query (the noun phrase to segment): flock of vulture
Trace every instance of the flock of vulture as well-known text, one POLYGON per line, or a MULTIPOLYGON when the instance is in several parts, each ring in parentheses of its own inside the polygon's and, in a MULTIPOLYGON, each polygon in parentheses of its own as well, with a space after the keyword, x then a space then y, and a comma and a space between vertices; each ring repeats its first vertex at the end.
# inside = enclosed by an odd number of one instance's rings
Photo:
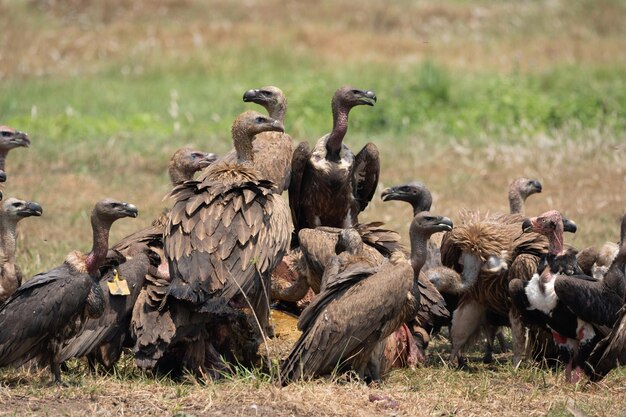
MULTIPOLYGON (((484 361, 491 361, 495 342, 504 343, 501 327, 512 327, 513 361, 534 360, 555 367, 563 363, 567 381, 577 382, 583 372, 595 382, 626 361, 626 216, 622 219, 620 241, 578 251, 565 243, 565 232, 576 233, 576 224, 554 210, 532 218, 523 217, 524 199, 543 190, 539 181, 520 177, 509 186, 510 213, 485 215, 469 211, 461 212, 457 222, 430 212, 433 197, 425 185, 417 181, 383 190, 383 201, 399 200, 411 204, 414 215, 409 227, 410 248, 402 247, 400 235, 378 222, 358 223, 358 217, 376 193, 380 168, 378 148, 370 142, 356 155, 344 143, 351 108, 361 105, 374 106, 375 93, 343 86, 332 97, 333 127, 312 149, 304 142, 295 147, 283 128, 288 104, 280 88, 268 87, 246 91, 242 100, 262 105, 270 115, 246 110, 232 124, 233 151, 221 157, 184 148, 174 154, 168 167, 173 188, 169 195, 170 207, 150 225, 109 246, 109 230, 116 219, 138 216, 133 204, 107 199, 97 202, 91 214, 93 241, 90 253, 71 252, 59 266, 23 281, 15 256, 17 223, 25 217, 43 215, 39 204, 12 198, 3 201, 0 216, 0 366, 50 366, 55 382, 61 382, 62 364, 69 359, 86 357, 90 366, 114 367, 124 349, 129 350, 141 370, 176 376, 187 370, 202 376, 218 377, 238 366, 256 366, 262 363, 261 344, 276 333, 269 312, 275 308, 298 315, 297 327, 302 333, 280 366, 281 384, 350 370, 366 381, 379 381, 391 368, 423 364, 430 336, 448 325, 452 344, 451 361, 460 366, 466 365, 462 352, 482 333, 487 340, 484 361), (440 247, 429 239, 437 232, 444 232, 440 247), (288 189, 289 205, 281 195, 288 189)), ((2 125, 0 147, 0 181, 6 181, 4 162, 9 149, 30 145, 28 135, 2 125)))

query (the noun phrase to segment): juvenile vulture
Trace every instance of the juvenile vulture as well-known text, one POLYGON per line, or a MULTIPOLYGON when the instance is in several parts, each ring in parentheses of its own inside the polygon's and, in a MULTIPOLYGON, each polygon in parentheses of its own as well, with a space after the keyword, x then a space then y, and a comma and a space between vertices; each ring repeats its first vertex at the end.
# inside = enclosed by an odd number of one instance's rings
MULTIPOLYGON (((289 187, 291 172, 291 161, 293 153, 293 140, 289 135, 283 132, 271 131, 265 131, 258 134, 253 142, 254 166, 261 174, 261 178, 272 181, 275 186, 275 192, 280 194, 289 187)), ((269 86, 261 88, 247 90, 243 96, 243 101, 256 103, 262 106, 268 111, 269 117, 278 121, 284 126, 287 109, 287 100, 283 92, 278 87, 269 86)), ((237 162, 237 151, 233 150, 222 157, 223 161, 231 164, 237 162)))
POLYGON ((65 340, 70 338, 78 332, 87 318, 101 316, 104 308, 102 290, 99 284, 99 269, 107 259, 109 230, 113 222, 124 217, 136 217, 138 213, 137 208, 131 204, 105 199, 96 204, 91 215, 93 242, 92 250, 86 254, 76 251, 71 251, 63 264, 49 271, 36 275, 21 286, 0 308, 0 366, 18 366, 38 356, 42 363, 49 363, 56 383, 61 381, 58 353, 65 340))
MULTIPOLYGON (((10 150, 19 147, 27 147, 31 144, 28 134, 4 125, 0 125, 0 169, 4 174, 5 168, 6 158, 10 150)), ((5 181, 6 179, 6 175, 4 175, 5 181)))
POLYGON ((17 223, 21 220, 27 217, 42 215, 42 208, 38 203, 16 199, 17 198, 9 198, 3 202, 0 214, 0 304, 4 303, 15 291, 22 283, 22 274, 20 269, 16 262, 16 249, 17 223))
POLYGON ((293 153, 291 182, 289 188, 289 201, 295 233, 304 228, 314 228, 320 226, 327 226, 345 228, 355 226, 358 214, 365 209, 374 194, 378 182, 380 166, 378 149, 370 142, 356 155, 343 143, 348 127, 348 115, 353 106, 364 105, 373 106, 376 101, 376 96, 373 92, 355 89, 351 87, 342 87, 335 92, 332 100, 333 128, 331 132, 319 139, 312 151, 306 142, 301 142, 293 153))
POLYGON ((508 285, 512 301, 521 315, 525 323, 537 325, 545 324, 551 329, 555 343, 559 348, 561 359, 567 363, 566 376, 568 381, 577 382, 581 366, 597 341, 597 329, 592 322, 578 319, 569 305, 561 300, 556 286, 570 288, 587 287, 587 284, 598 283, 593 278, 583 275, 579 268, 573 250, 564 250, 563 239, 563 222, 561 214, 555 209, 537 217, 525 220, 522 226, 524 232, 540 233, 548 238, 549 248, 545 263, 540 266, 529 281, 513 278, 508 285))
POLYGON ((425 212, 415 216, 410 228, 411 254, 410 264, 400 253, 393 254, 389 261, 375 267, 351 258, 358 255, 347 253, 334 257, 325 270, 320 293, 301 315, 297 326, 303 333, 282 366, 281 375, 283 383, 330 373, 336 370, 353 369, 363 379, 367 366, 372 379, 380 380, 380 373, 376 361, 370 362, 371 354, 378 343, 393 333, 406 321, 415 316, 419 308, 418 278, 426 257, 427 240, 433 233, 452 229, 452 223, 450 219, 425 212))
POLYGON ((217 162, 205 169, 198 180, 186 182, 174 188, 171 194, 174 202, 164 234, 164 251, 168 261, 171 280, 167 290, 167 304, 184 302, 198 313, 218 314, 227 307, 251 307, 261 330, 266 331, 269 309, 269 275, 286 251, 289 239, 289 215, 287 206, 281 197, 273 192, 273 182, 263 179, 254 166, 253 140, 258 133, 266 131, 284 131, 281 122, 252 111, 247 111, 237 117, 232 128, 233 141, 238 157, 236 163, 217 162))

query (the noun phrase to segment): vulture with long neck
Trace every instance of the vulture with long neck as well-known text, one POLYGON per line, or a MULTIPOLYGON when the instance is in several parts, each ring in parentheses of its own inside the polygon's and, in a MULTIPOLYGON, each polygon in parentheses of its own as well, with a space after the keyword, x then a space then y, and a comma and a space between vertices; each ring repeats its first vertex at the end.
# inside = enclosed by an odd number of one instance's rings
MULTIPOLYGON (((31 142, 28 134, 4 125, 0 125, 0 171, 4 174, 5 168, 6 158, 10 150, 20 147, 29 147, 31 142)), ((6 173, 4 177, 6 181, 6 173)))
POLYGON ((4 303, 15 291, 22 283, 22 272, 16 262, 16 250, 17 224, 23 219, 33 216, 41 216, 43 212, 42 208, 38 203, 34 202, 26 201, 15 198, 9 198, 2 203, 2 207, 0 213, 0 304, 4 303))
MULTIPOLYGON (((549 244, 549 249, 545 258, 529 281, 513 278, 509 283, 509 291, 512 301, 526 324, 547 326, 551 330, 555 342, 559 349, 561 359, 567 363, 566 372, 567 381, 578 382, 580 368, 598 340, 598 325, 606 326, 606 323, 595 323, 587 318, 577 317, 578 306, 572 308, 568 303, 568 295, 573 291, 581 290, 585 295, 585 289, 598 287, 599 282, 583 274, 576 261, 575 252, 564 248, 563 239, 563 220, 559 211, 553 210, 534 218, 526 219, 521 227, 525 233, 539 233, 547 237, 549 244), (565 299, 561 301, 561 294, 565 294, 565 299)), ((598 303, 598 299, 593 299, 584 304, 598 303)), ((614 311, 614 321, 619 308, 614 311)), ((607 303, 611 305, 610 298, 607 303)))
MULTIPOLYGON (((265 131, 258 134, 254 139, 252 151, 254 155, 253 162, 254 166, 259 172, 262 178, 274 182, 275 192, 279 194, 288 188, 291 175, 291 161, 293 153, 293 140, 286 132, 265 131)), ((267 110, 269 117, 280 122, 284 126, 287 109, 287 100, 282 90, 274 86, 268 86, 260 88, 247 90, 243 96, 243 101, 259 104, 267 110)), ((234 149, 222 157, 223 162, 232 163, 237 162, 237 151, 234 149)))
POLYGON ((531 195, 542 192, 542 185, 538 180, 521 177, 512 181, 509 187, 508 198, 510 211, 510 214, 524 214, 524 205, 527 198, 531 195))
MULTIPOLYGON (((237 309, 246 308, 252 311, 251 324, 261 336, 268 326, 269 304, 269 275, 286 251, 289 241, 289 212, 284 200, 273 192, 274 184, 263 177, 255 167, 253 145, 256 135, 265 131, 283 132, 284 128, 281 122, 253 111, 247 111, 238 116, 232 127, 232 136, 238 160, 231 164, 220 160, 206 168, 197 180, 184 182, 170 193, 174 202, 164 234, 164 248, 171 278, 166 295, 165 306, 185 309, 210 316, 237 309)), ((188 365, 197 370, 203 368, 204 356, 200 353, 188 365)))
POLYGON ((369 142, 356 156, 343 142, 348 129, 348 115, 353 107, 361 105, 373 106, 376 101, 376 95, 371 91, 361 90, 346 86, 336 90, 332 100, 333 128, 330 133, 320 138, 312 150, 306 142, 301 142, 293 153, 291 181, 289 187, 289 202, 296 236, 300 229, 322 226, 345 228, 355 226, 358 214, 365 209, 374 194, 378 182, 380 167, 378 148, 369 142))
POLYGON ((65 340, 78 333, 87 318, 102 316, 104 308, 103 292, 99 282, 100 269, 107 260, 109 231, 114 221, 126 217, 137 217, 138 211, 134 205, 109 199, 105 199, 96 204, 91 215, 91 220, 93 235, 92 250, 86 254, 78 251, 72 251, 61 265, 51 270, 34 276, 19 287, 15 292, 0 308, 0 366, 18 366, 36 357, 50 366, 56 383, 61 381, 58 353, 65 340))
POLYGON ((381 341, 393 333, 405 322, 416 315, 419 308, 420 294, 418 288, 418 279, 426 257, 427 240, 434 233, 452 229, 451 219, 422 212, 414 218, 410 226, 411 256, 410 262, 398 252, 382 265, 373 267, 366 260, 353 259, 360 256, 358 251, 353 251, 333 257, 325 270, 320 293, 300 316, 298 327, 303 333, 282 365, 281 376, 283 383, 329 374, 335 370, 353 369, 362 379, 369 364, 369 375, 376 380, 380 379, 380 370, 376 368, 376 362, 370 362, 372 352, 381 341))

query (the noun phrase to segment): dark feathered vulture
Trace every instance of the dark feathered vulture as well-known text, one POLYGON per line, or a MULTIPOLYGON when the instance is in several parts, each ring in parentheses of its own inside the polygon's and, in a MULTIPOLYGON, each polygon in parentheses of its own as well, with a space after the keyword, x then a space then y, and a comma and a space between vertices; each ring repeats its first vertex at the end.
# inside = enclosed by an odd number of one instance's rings
MULTIPOLYGON (((291 161, 293 153, 293 140, 287 133, 274 131, 265 131, 258 134, 253 142, 254 167, 261 173, 261 178, 272 181, 275 186, 275 192, 279 194, 288 188, 291 175, 291 161)), ((262 106, 268 111, 269 117, 278 121, 284 125, 287 108, 287 100, 282 90, 274 86, 269 86, 260 88, 247 90, 243 96, 243 101, 256 103, 262 106)), ((232 150, 221 159, 226 163, 235 163, 237 159, 237 150, 232 150)))
POLYGON ((286 251, 289 239, 289 216, 287 206, 280 196, 273 193, 273 183, 262 178, 254 166, 253 140, 258 133, 265 131, 284 131, 281 122, 255 112, 249 111, 240 115, 233 124, 232 135, 238 158, 236 163, 217 162, 205 169, 197 181, 188 181, 174 189, 171 194, 174 202, 164 235, 165 255, 168 261, 171 280, 167 291, 168 305, 171 300, 184 302, 198 312, 217 313, 226 306, 241 307, 251 306, 263 330, 267 327, 269 308, 269 275, 286 251))
POLYGON ((138 212, 136 207, 130 204, 107 199, 97 203, 92 211, 91 220, 93 232, 93 243, 92 250, 86 254, 76 251, 70 253, 63 264, 49 271, 36 275, 22 285, 0 308, 0 366, 18 366, 35 357, 50 365, 56 382, 61 382, 59 362, 57 354, 64 341, 78 332, 87 318, 101 316, 104 308, 102 290, 99 284, 99 269, 107 258, 109 230, 113 222, 124 217, 136 217, 138 212))
POLYGON ((545 325, 551 329, 555 342, 559 348, 561 359, 567 363, 566 372, 566 380, 574 382, 578 381, 580 367, 598 339, 597 328, 593 323, 578 319, 568 305, 561 301, 556 288, 558 281, 568 287, 580 285, 585 288, 587 283, 596 282, 593 278, 582 275, 575 258, 575 252, 563 248, 563 222, 561 214, 555 209, 537 217, 525 220, 522 226, 524 232, 540 233, 548 238, 549 246, 545 268, 540 266, 529 281, 513 277, 509 283, 509 291, 513 303, 526 324, 545 325))
POLYGON ((42 208, 38 203, 16 199, 17 198, 9 198, 2 203, 2 208, 0 212, 0 304, 4 302, 22 283, 22 274, 19 267, 16 263, 16 249, 17 223, 27 217, 42 215, 42 208))
POLYGON ((355 226, 358 214, 365 209, 374 194, 378 182, 380 166, 378 149, 370 142, 356 155, 343 143, 348 127, 348 115, 353 106, 364 105, 373 106, 376 100, 374 92, 355 89, 351 87, 342 87, 335 92, 332 100, 333 128, 331 132, 320 139, 311 151, 307 142, 301 142, 293 153, 291 182, 289 188, 289 202, 296 234, 300 229, 327 226, 345 228, 355 226))
MULTIPOLYGON (((0 125, 0 169, 4 174, 5 168, 6 158, 10 150, 19 147, 27 147, 31 144, 28 134, 4 125, 0 125)), ((4 177, 6 181, 6 175, 4 177)))
MULTIPOLYGON (((326 268, 320 293, 301 315, 298 325, 303 333, 282 366, 281 375, 283 383, 299 379, 328 374, 335 370, 353 369, 363 378, 373 349, 407 320, 415 316, 419 307, 418 277, 426 256, 426 243, 431 234, 451 229, 453 223, 448 219, 425 212, 417 215, 411 224, 410 232, 411 242, 411 264, 399 252, 380 266, 372 268, 369 264, 352 260, 350 254, 334 257, 326 268)), ((368 369, 374 379, 380 379, 379 369, 368 369)))

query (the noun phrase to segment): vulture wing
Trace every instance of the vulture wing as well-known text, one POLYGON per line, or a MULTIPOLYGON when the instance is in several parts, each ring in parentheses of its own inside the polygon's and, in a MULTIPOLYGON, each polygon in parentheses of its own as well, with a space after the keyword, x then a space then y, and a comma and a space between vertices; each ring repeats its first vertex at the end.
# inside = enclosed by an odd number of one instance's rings
POLYGON ((291 164, 291 175, 289 187, 289 204, 290 206, 292 219, 296 232, 304 227, 305 220, 302 206, 301 205, 302 200, 301 189, 304 175, 307 168, 308 162, 311 156, 311 151, 308 142, 301 142, 294 151, 291 164))
MULTIPOLYGON (((352 187, 354 196, 358 204, 358 212, 363 211, 367 206, 373 197, 378 183, 380 170, 380 163, 379 152, 376 146, 372 143, 368 143, 363 148, 355 157, 352 169, 352 187)), ((353 213, 355 218, 358 213, 353 213)))
POLYGON ((450 312, 446 309, 446 304, 442 296, 436 288, 427 277, 424 272, 420 272, 418 281, 420 296, 420 306, 416 318, 418 323, 422 328, 427 326, 431 327, 435 325, 434 317, 446 318, 450 318, 450 312))
POLYGON ((269 286, 260 277, 266 278, 285 253, 289 237, 287 208, 281 197, 272 194, 273 182, 258 179, 257 171, 231 173, 237 177, 228 182, 228 165, 222 176, 205 177, 202 181, 189 181, 173 190, 172 195, 175 201, 164 235, 164 247, 170 270, 171 282, 168 289, 169 296, 190 302, 206 311, 220 307, 214 303, 226 303, 242 291, 252 302, 260 302, 269 286))
POLYGON ((55 334, 74 320, 76 316, 83 313, 87 296, 92 284, 92 279, 86 274, 77 273, 66 264, 62 265, 47 272, 39 274, 33 277, 20 287, 0 308, 0 362, 0 366, 19 365, 31 359, 47 349, 47 343, 55 334))
POLYGON ((586 370, 591 380, 598 381, 608 374, 614 368, 621 365, 626 365, 626 305, 620 311, 616 322, 610 334, 599 342, 594 349, 587 361, 590 366, 586 370))

